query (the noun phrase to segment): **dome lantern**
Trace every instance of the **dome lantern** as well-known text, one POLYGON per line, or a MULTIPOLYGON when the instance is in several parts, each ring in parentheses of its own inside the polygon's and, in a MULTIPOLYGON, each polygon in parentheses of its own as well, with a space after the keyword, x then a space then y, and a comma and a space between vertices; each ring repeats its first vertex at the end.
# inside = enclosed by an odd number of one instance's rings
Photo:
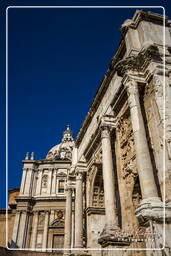
POLYGON ((74 145, 74 141, 72 136, 73 134, 71 130, 70 129, 69 125, 67 125, 67 129, 63 132, 63 137, 61 143, 53 147, 48 153, 46 157, 46 159, 51 160, 71 160, 72 158, 72 152, 74 145))

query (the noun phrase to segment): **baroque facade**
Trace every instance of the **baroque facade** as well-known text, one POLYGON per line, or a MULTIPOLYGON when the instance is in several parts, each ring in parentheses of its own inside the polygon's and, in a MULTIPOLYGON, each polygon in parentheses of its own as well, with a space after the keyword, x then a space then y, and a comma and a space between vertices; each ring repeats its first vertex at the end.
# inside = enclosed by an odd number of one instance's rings
POLYGON ((75 141, 73 141, 72 133, 69 127, 64 131, 62 142, 50 150, 45 159, 39 160, 34 160, 34 155, 29 159, 28 154, 24 162, 23 173, 19 196, 17 198, 17 205, 11 245, 12 248, 29 248, 33 250, 54 251, 59 255, 126 256, 153 256, 171 255, 171 117, 171 27, 167 17, 154 13, 138 10, 131 19, 125 21, 121 27, 122 39, 118 48, 101 83, 87 115, 75 141), (163 35, 165 35, 165 43, 163 46, 163 35))

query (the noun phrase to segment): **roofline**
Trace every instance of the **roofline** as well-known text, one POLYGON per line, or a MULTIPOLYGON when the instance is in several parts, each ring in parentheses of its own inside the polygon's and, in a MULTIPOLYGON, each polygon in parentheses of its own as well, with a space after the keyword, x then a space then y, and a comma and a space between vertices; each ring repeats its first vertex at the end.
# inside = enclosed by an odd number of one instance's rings
POLYGON ((8 190, 8 192, 19 191, 20 191, 20 187, 16 187, 18 188, 13 188, 8 190))

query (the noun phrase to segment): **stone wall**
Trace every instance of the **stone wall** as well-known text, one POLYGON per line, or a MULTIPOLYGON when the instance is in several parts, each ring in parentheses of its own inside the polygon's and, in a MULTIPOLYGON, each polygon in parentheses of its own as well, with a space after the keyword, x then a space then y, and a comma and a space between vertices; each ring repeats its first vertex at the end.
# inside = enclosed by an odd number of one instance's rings
POLYGON ((0 247, 0 256, 56 256, 59 254, 52 252, 54 253, 46 252, 42 252, 26 251, 19 251, 9 250, 3 247, 0 247))
MULTIPOLYGON (((6 214, 5 209, 3 214, 1 210, 0 217, 0 226, 1 230, 0 235, 0 246, 6 246, 6 214)), ((14 223, 15 213, 8 213, 8 241, 11 241, 13 228, 14 223)))

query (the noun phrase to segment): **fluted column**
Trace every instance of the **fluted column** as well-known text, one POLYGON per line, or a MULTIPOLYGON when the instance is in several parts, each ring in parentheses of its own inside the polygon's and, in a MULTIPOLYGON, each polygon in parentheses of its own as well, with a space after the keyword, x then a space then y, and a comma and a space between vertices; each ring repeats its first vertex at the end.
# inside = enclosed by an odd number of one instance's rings
POLYGON ((103 172, 104 192, 104 198, 105 206, 106 212, 105 210, 106 220, 106 224, 107 228, 117 227, 116 209, 115 196, 115 180, 113 166, 112 151, 111 147, 110 128, 108 125, 102 124, 101 127, 101 131, 102 151, 102 166, 103 172))
POLYGON ((127 91, 128 99, 128 103, 130 108, 130 112, 133 131, 135 143, 136 157, 137 164, 139 177, 140 181, 142 196, 143 199, 158 197, 157 188, 155 182, 151 160, 146 135, 144 123, 141 110, 139 97, 138 86, 137 82, 132 79, 128 79, 125 84, 127 91))
POLYGON ((47 242, 48 230, 49 216, 49 212, 47 211, 46 210, 45 215, 44 229, 43 236, 43 240, 42 247, 44 250, 45 252, 47 247, 47 242))
MULTIPOLYGON (((71 242, 72 226, 72 189, 69 187, 68 187, 65 189, 66 193, 66 204, 65 221, 65 231, 64 244, 64 248, 71 248, 71 242)), ((65 251, 65 255, 66 254, 69 252, 65 251)))
POLYGON ((76 192, 75 209, 75 247, 78 248, 82 248, 83 246, 83 187, 83 180, 82 173, 80 172, 78 172, 76 176, 76 192))
POLYGON ((35 212, 34 213, 34 222, 32 223, 34 223, 33 227, 32 242, 31 247, 32 249, 36 248, 37 233, 38 221, 38 211, 37 211, 35 212))

